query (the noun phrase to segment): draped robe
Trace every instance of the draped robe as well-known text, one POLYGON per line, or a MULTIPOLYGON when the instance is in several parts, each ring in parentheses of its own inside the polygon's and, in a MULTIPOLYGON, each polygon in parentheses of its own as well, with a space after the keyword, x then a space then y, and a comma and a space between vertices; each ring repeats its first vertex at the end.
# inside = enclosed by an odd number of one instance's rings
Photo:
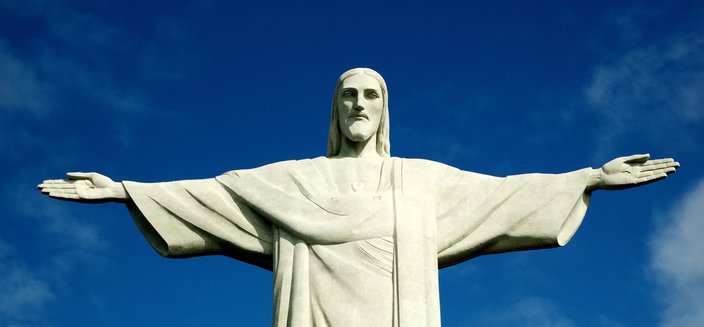
POLYGON ((280 162, 253 169, 232 171, 211 179, 155 183, 123 182, 132 200, 128 206, 135 222, 156 251, 165 257, 186 257, 217 254, 224 255, 274 271, 274 326, 440 326, 438 269, 459 263, 480 255, 512 251, 553 247, 566 244, 579 226, 586 211, 590 196, 585 190, 591 168, 563 174, 527 174, 502 178, 472 173, 427 160, 391 158, 382 159, 320 158, 280 162))

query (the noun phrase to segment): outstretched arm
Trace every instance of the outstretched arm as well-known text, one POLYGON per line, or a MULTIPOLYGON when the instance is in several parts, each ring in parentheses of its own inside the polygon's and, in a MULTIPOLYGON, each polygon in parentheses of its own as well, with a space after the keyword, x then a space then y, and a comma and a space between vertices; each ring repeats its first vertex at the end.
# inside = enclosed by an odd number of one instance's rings
POLYGON ((649 160, 649 154, 640 154, 623 157, 621 157, 611 160, 599 169, 594 170, 587 188, 587 192, 599 189, 612 190, 617 190, 635 187, 651 183, 666 178, 668 174, 674 173, 680 164, 671 158, 653 160, 649 160))
POLYGON ((42 192, 53 198, 70 201, 86 203, 125 202, 130 198, 122 183, 116 182, 106 176, 96 173, 68 172, 66 180, 46 180, 37 186, 42 192))

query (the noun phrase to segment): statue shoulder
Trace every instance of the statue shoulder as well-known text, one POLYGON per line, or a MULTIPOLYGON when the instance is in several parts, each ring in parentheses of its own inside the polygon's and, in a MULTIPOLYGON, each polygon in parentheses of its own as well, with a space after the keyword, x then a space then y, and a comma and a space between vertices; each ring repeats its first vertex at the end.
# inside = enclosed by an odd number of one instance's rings
MULTIPOLYGON (((257 167, 251 168, 237 169, 224 172, 222 175, 235 175, 245 173, 250 173, 255 172, 261 174, 276 174, 288 172, 299 167, 304 166, 312 165, 315 161, 319 161, 319 158, 314 158, 312 159, 288 160, 276 162, 257 167)), ((324 157, 320 157, 324 159, 324 157)))
POLYGON ((279 161, 257 167, 249 168, 235 169, 224 172, 223 175, 227 175, 240 173, 244 172, 255 171, 263 172, 267 171, 274 172, 294 169, 303 166, 308 166, 312 164, 318 164, 329 159, 324 157, 315 157, 317 158, 305 159, 298 159, 279 161))
POLYGON ((426 159, 408 158, 399 158, 403 160, 404 169, 408 168, 417 171, 424 171, 434 173, 443 173, 455 171, 459 170, 459 169, 443 163, 426 159))
POLYGON ((419 176, 429 176, 436 181, 443 180, 447 180, 451 182, 461 179, 473 179, 478 180, 489 179, 496 180, 502 178, 457 168, 444 163, 425 159, 410 159, 404 158, 404 175, 409 174, 415 174, 419 176))
POLYGON ((404 182, 408 184, 407 186, 414 185, 422 188, 426 188, 432 186, 437 186, 444 183, 444 181, 456 175, 460 170, 440 162, 424 159, 402 158, 403 166, 402 166, 404 182))

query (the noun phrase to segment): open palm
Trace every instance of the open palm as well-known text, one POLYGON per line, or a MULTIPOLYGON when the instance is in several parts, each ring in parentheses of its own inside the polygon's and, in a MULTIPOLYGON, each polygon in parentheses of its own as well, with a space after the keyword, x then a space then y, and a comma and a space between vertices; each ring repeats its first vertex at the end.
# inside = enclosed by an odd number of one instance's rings
POLYGON ((614 159, 605 164, 601 169, 602 171, 600 188, 610 190, 615 190, 629 188, 650 183, 666 178, 668 174, 674 173, 679 165, 679 163, 670 158, 653 160, 649 160, 649 154, 638 154, 614 159))
POLYGON ((115 189, 118 184, 108 177, 97 173, 69 172, 66 180, 46 180, 37 186, 42 192, 53 198, 71 201, 96 203, 112 201, 116 200, 115 189))

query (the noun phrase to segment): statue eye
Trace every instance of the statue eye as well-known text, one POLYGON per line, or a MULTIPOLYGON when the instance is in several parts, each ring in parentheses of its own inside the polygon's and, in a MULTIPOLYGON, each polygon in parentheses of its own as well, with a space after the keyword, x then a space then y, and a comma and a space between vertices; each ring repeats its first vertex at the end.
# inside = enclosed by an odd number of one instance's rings
POLYGON ((344 96, 353 96, 354 94, 355 93, 351 90, 344 90, 341 95, 344 96))
POLYGON ((367 91, 366 93, 367 97, 372 98, 379 98, 378 92, 371 90, 372 91, 367 91))

